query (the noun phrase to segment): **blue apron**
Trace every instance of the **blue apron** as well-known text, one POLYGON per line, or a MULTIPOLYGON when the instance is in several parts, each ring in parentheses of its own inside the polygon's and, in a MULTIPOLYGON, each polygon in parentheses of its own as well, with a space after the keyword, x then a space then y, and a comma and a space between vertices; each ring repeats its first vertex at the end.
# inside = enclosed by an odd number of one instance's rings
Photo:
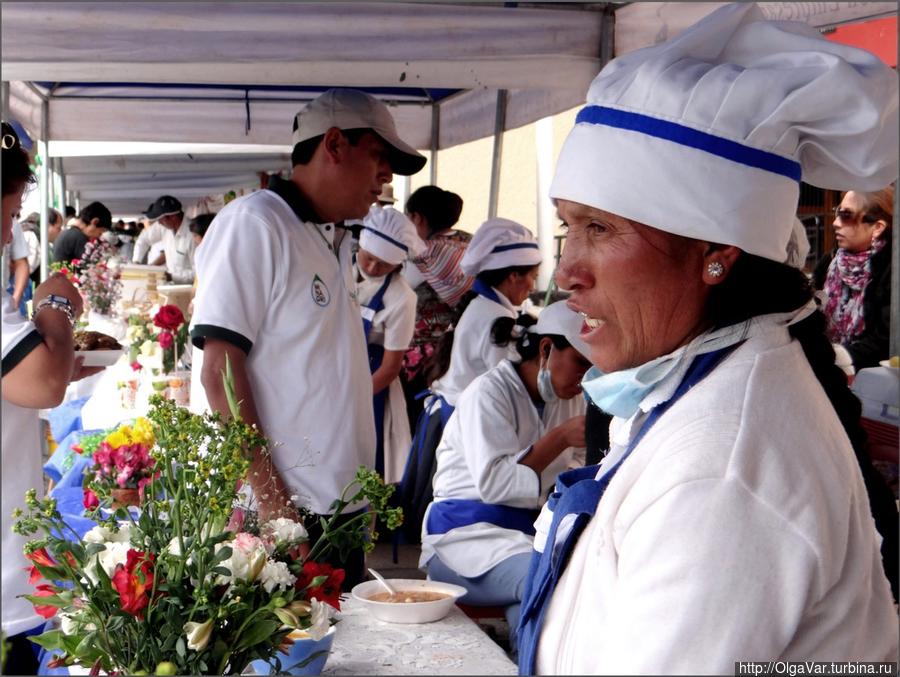
POLYGON ((499 527, 516 530, 532 536, 535 534, 534 523, 539 511, 497 504, 490 504, 475 500, 455 499, 434 502, 428 514, 426 528, 429 535, 443 534, 453 529, 481 522, 489 523, 499 527))
MULTIPOLYGON (((375 344, 369 342, 374 316, 384 308, 384 295, 391 282, 394 273, 391 272, 368 304, 362 306, 364 336, 367 343, 370 370, 372 374, 381 366, 385 350, 383 345, 375 344)), ((376 435, 376 450, 375 469, 383 478, 384 474, 384 424, 385 408, 389 387, 385 387, 381 392, 373 395, 373 401, 376 435)))
POLYGON ((738 346, 734 345, 695 358, 678 388, 670 399, 652 410, 620 459, 597 480, 598 465, 590 466, 561 473, 557 479, 556 491, 550 497, 547 504, 553 515, 543 553, 533 553, 526 581, 521 610, 519 633, 519 675, 535 675, 536 654, 543 621, 555 587, 565 569, 572 551, 581 533, 596 511, 601 497, 615 474, 656 421, 685 393, 714 369, 716 365, 738 346), (571 530, 557 543, 557 531, 564 518, 570 515, 574 516, 571 530))

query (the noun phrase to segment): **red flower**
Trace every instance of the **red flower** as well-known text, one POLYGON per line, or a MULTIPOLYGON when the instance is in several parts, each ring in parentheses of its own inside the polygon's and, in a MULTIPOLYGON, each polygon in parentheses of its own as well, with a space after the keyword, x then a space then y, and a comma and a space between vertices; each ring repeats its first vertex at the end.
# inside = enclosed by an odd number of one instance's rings
POLYGON ((172 333, 168 331, 162 331, 159 335, 157 340, 160 347, 165 350, 166 349, 171 348, 174 342, 174 338, 172 333))
MULTIPOLYGON (((49 568, 56 567, 58 564, 49 554, 45 548, 41 548, 25 555, 27 559, 35 563, 49 568)), ((29 584, 34 584, 43 577, 36 566, 32 565, 29 569, 30 573, 29 580, 29 584)))
MULTIPOLYGON (((53 617, 57 612, 57 607, 50 605, 41 605, 32 603, 36 613, 47 619, 53 617)), ((54 596, 57 594, 55 589, 50 584, 44 584, 37 586, 33 596, 38 597, 49 597, 54 596)))
POLYGON ((99 499, 93 491, 89 489, 84 489, 83 494, 83 504, 84 508, 88 510, 92 510, 99 506, 99 499))
POLYGON ((176 330, 184 323, 185 319, 180 309, 175 305, 167 304, 162 306, 153 318, 153 322, 155 326, 172 331, 176 330))
POLYGON ((302 571, 298 577, 294 587, 299 591, 306 590, 306 598, 310 600, 314 599, 327 603, 340 611, 340 598, 341 588, 346 572, 342 569, 333 569, 328 563, 305 562, 302 571), (308 588, 315 578, 326 575, 326 580, 320 585, 308 588))
POLYGON ((149 604, 154 578, 153 554, 131 549, 127 553, 126 565, 118 564, 112 578, 113 586, 119 594, 121 609, 143 620, 143 611, 149 604))
POLYGON ((139 362, 135 361, 130 365, 133 371, 137 372, 138 371, 142 370, 142 366, 139 362))

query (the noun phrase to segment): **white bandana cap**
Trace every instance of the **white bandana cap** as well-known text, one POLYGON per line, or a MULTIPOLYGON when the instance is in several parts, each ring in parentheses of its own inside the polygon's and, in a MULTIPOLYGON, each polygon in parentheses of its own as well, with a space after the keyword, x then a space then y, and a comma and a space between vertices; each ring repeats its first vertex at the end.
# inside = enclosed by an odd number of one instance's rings
POLYGON ((562 336, 585 358, 590 359, 590 348, 579 336, 585 319, 579 314, 569 308, 564 301, 558 301, 547 306, 540 311, 537 323, 534 328, 537 335, 557 335, 562 336))
POLYGON ((539 264, 542 259, 537 240, 530 230, 518 223, 504 218, 495 218, 484 222, 474 234, 460 263, 461 268, 466 275, 474 276, 483 271, 518 266, 531 266, 539 264))
POLYGON ((626 54, 610 62, 593 81, 587 95, 587 106, 581 110, 560 154, 550 194, 553 199, 564 199, 601 209, 673 234, 736 246, 746 252, 783 262, 797 206, 800 181, 828 189, 880 190, 898 175, 898 74, 869 52, 826 40, 816 29, 798 22, 766 21, 756 4, 733 3, 718 9, 668 42, 626 54))
POLYGON ((418 235, 414 224, 402 213, 391 207, 372 207, 363 221, 363 228, 360 235, 360 248, 388 263, 396 265, 402 263, 409 257, 418 257, 423 253, 426 245, 418 235))

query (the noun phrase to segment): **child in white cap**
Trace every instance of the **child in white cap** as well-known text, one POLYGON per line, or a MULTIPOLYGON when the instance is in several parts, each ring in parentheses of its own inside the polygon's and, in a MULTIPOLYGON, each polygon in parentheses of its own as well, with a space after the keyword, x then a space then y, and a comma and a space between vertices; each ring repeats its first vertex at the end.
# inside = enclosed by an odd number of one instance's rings
POLYGON ((404 534, 410 539, 416 539, 424 512, 431 498, 430 486, 435 450, 459 395, 468 384, 506 358, 516 358, 514 346, 499 346, 491 340, 491 330, 497 318, 506 317, 514 320, 521 311, 521 306, 533 289, 541 256, 535 236, 524 226, 508 219, 496 218, 487 221, 476 231, 460 263, 463 272, 476 278, 471 290, 457 308, 461 314, 455 328, 445 333, 432 358, 439 376, 431 385, 431 394, 417 423, 413 446, 400 490, 400 500, 405 509, 404 534))
POLYGON ((898 660, 898 618, 886 572, 896 577, 897 510, 891 494, 872 471, 859 422, 860 409, 837 366, 807 276, 785 261, 802 181, 825 188, 880 188, 898 174, 898 75, 868 52, 828 41, 806 24, 767 21, 756 4, 735 3, 722 7, 672 40, 613 60, 597 76, 562 150, 550 192, 569 231, 556 278, 584 319, 582 333, 594 365, 581 383, 588 398, 614 416, 610 429, 611 450, 600 465, 563 473, 536 523, 535 550, 520 611, 519 667, 522 674, 732 674, 746 661, 890 661, 898 660))
POLYGON ((461 585, 469 591, 460 601, 474 606, 505 606, 510 630, 510 645, 515 647, 519 604, 531 557, 534 517, 560 472, 584 465, 585 427, 585 403, 579 382, 590 365, 587 347, 579 337, 581 317, 560 301, 542 309, 538 320, 525 313, 517 321, 505 316, 495 320, 491 337, 499 346, 514 345, 518 357, 504 360, 471 383, 460 396, 436 452, 434 496, 423 525, 420 567, 427 568, 429 579, 461 585))
POLYGON ((357 297, 360 304, 373 382, 373 397, 377 444, 375 467, 388 483, 400 482, 411 441, 404 395, 398 378, 404 353, 408 348, 413 335, 415 319, 416 295, 398 270, 407 258, 419 255, 425 246, 417 234, 414 224, 403 214, 389 206, 373 206, 364 219, 354 265, 357 297))

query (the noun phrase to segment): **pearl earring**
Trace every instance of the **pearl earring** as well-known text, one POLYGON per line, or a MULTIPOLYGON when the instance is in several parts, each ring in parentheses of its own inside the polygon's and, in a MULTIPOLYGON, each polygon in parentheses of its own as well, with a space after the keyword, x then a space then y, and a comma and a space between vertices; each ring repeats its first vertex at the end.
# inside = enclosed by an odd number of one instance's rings
POLYGON ((714 278, 718 278, 722 276, 725 272, 725 268, 723 264, 717 261, 714 261, 709 263, 707 267, 707 271, 710 276, 714 278))

